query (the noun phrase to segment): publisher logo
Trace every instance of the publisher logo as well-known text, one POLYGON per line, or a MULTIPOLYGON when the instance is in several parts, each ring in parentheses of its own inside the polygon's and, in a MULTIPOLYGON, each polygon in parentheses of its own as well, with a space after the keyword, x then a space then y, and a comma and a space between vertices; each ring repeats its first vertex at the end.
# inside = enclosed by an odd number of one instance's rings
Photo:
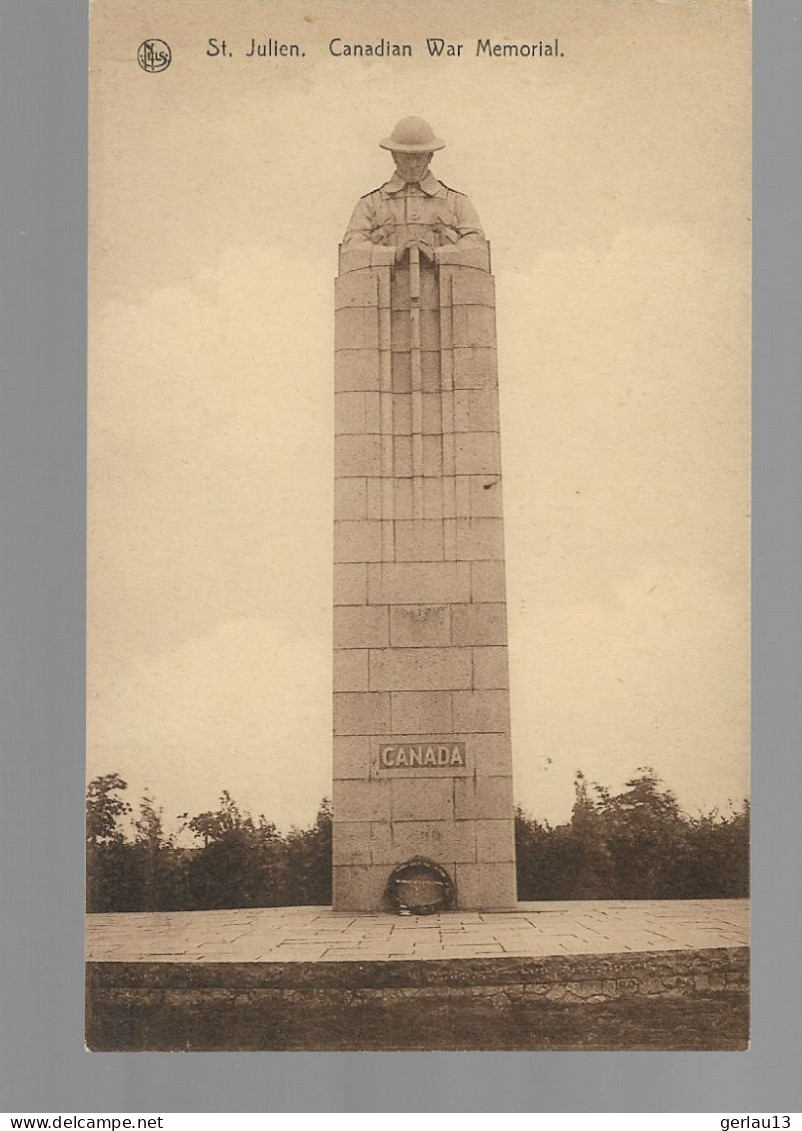
POLYGON ((146 39, 139 47, 137 53, 137 60, 141 68, 148 73, 157 73, 165 70, 170 66, 172 55, 169 45, 161 39, 146 39))

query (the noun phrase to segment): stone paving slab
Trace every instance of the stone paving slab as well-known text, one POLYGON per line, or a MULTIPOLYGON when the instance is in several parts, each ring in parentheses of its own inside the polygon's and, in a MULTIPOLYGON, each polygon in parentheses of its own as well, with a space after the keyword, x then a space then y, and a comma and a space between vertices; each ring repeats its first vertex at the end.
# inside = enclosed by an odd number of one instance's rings
POLYGON ((591 901, 520 903, 509 913, 452 912, 433 916, 399 916, 382 913, 334 912, 328 907, 303 907, 184 912, 94 914, 87 916, 86 949, 88 962, 144 962, 189 963, 431 960, 482 957, 527 957, 590 955, 744 947, 749 945, 749 906, 747 900, 691 900, 683 901, 591 901))

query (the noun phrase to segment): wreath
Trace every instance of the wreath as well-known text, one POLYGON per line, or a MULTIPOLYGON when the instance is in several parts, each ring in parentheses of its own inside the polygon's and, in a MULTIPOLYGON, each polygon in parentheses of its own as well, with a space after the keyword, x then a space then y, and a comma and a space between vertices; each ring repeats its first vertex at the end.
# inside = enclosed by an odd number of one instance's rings
POLYGON ((444 868, 432 861, 422 857, 415 857, 395 868, 389 878, 386 891, 387 901, 399 915, 428 915, 447 910, 452 906, 454 899, 454 886, 450 876, 444 868), (428 886, 438 889, 440 893, 437 898, 420 902, 420 880, 430 881, 428 886))

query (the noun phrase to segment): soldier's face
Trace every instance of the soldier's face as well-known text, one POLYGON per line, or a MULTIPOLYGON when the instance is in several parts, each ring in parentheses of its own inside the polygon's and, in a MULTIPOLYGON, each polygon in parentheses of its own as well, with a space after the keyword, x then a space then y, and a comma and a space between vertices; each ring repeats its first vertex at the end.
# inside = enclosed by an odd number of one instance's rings
POLYGON ((399 175, 407 182, 420 182, 424 177, 432 157, 432 153, 403 153, 394 151, 392 155, 399 175))

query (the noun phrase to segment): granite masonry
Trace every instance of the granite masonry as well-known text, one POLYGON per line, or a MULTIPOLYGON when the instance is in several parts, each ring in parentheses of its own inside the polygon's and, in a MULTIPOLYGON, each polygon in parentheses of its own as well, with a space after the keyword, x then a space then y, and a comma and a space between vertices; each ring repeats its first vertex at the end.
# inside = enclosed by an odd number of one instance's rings
POLYGON ((407 118, 382 145, 393 149, 397 170, 392 181, 359 202, 341 249, 335 291, 335 453, 333 906, 337 910, 377 910, 387 905, 388 882, 395 867, 418 857, 435 863, 451 878, 451 906, 458 909, 509 909, 516 902, 494 288, 489 249, 469 201, 436 181, 421 162, 410 178, 396 152, 397 145, 440 148, 426 123, 407 118))

